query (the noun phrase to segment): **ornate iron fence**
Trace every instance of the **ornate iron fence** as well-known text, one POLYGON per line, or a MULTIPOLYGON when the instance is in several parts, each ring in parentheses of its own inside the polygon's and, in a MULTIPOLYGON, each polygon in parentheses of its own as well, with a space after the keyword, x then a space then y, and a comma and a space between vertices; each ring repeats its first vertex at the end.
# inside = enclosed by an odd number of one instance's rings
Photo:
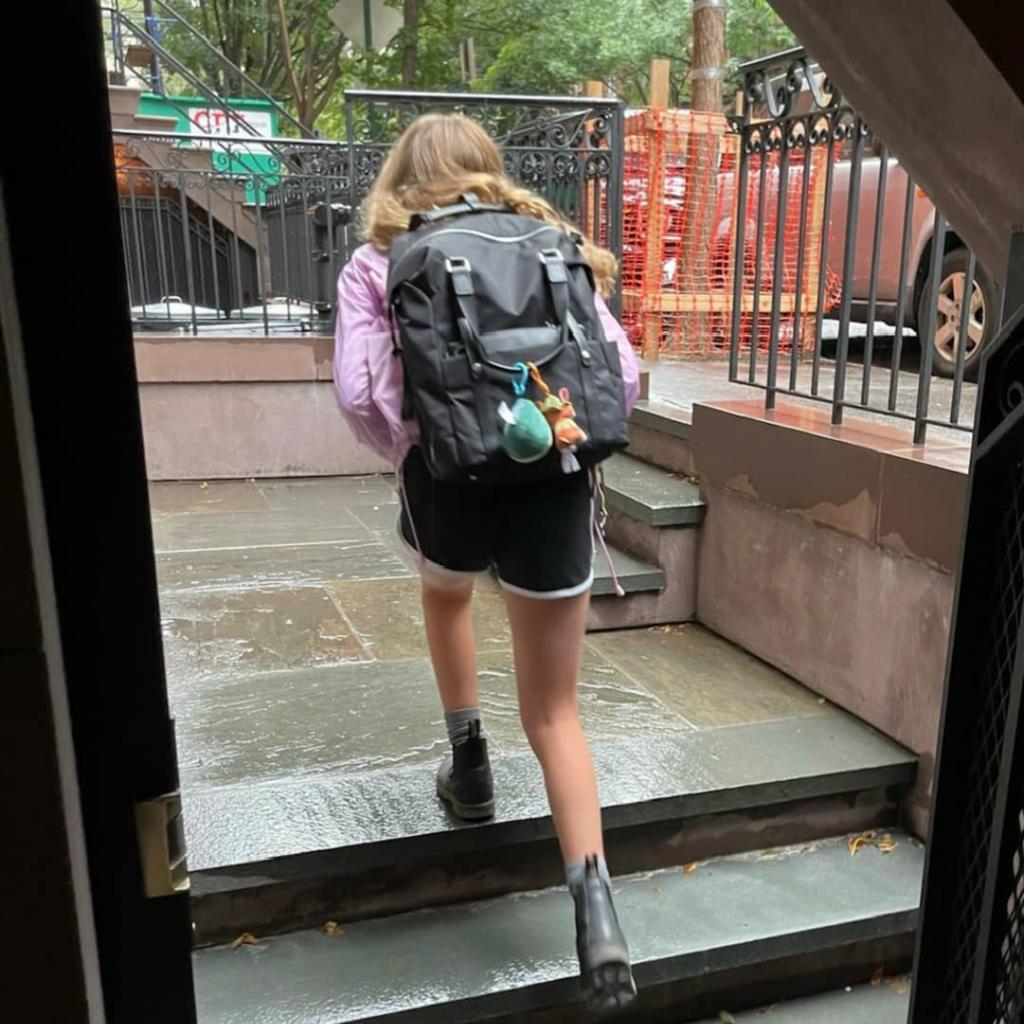
POLYGON ((398 133, 417 115, 433 110, 459 111, 480 121, 501 145, 508 175, 543 195, 591 236, 618 252, 621 248, 623 112, 618 100, 358 91, 346 95, 347 137, 344 141, 232 138, 115 130, 114 139, 132 315, 139 328, 200 333, 231 331, 329 330, 333 318, 337 275, 359 241, 354 219, 398 133))
POLYGON ((346 128, 352 153, 351 205, 358 205, 369 189, 392 142, 409 123, 422 114, 435 111, 459 112, 478 120, 501 145, 507 174, 514 180, 540 193, 576 222, 591 237, 618 253, 621 249, 623 108, 620 100, 566 97, 352 91, 346 94, 346 128))
POLYGON ((835 424, 849 409, 912 422, 915 443, 923 442, 929 425, 971 431, 973 391, 964 384, 976 376, 982 350, 998 333, 1002 302, 999 284, 911 178, 886 143, 875 136, 819 67, 798 49, 744 65, 743 110, 732 124, 740 139, 733 254, 734 301, 730 337, 729 379, 763 389, 770 409, 779 393, 828 404, 835 424), (951 384, 933 388, 933 374, 949 378, 951 384), (811 167, 824 156, 824 174, 811 174, 811 167), (754 301, 743 304, 741 296, 752 289, 754 301))

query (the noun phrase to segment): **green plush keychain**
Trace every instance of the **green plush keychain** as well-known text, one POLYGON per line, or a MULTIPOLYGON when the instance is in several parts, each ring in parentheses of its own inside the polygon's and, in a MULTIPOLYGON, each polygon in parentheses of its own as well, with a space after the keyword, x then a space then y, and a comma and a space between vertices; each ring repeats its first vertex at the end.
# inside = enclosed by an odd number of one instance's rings
POLYGON ((525 398, 529 377, 529 369, 524 363, 516 363, 517 376, 513 381, 513 390, 517 398, 510 409, 506 402, 501 403, 498 411, 503 423, 503 447, 510 458, 519 463, 532 463, 544 457, 551 449, 553 442, 552 429, 535 402, 525 398))

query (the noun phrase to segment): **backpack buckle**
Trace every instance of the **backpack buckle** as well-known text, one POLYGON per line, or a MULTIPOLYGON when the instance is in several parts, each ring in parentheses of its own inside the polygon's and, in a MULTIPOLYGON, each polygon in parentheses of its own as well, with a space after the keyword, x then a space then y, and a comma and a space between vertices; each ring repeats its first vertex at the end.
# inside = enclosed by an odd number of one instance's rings
POLYGON ((558 249, 545 249, 538 254, 548 280, 551 284, 560 284, 568 282, 568 274, 563 254, 558 249))
POLYGON ((471 266, 468 260, 462 257, 453 257, 446 259, 446 270, 451 277, 454 292, 456 296, 465 297, 472 296, 474 292, 472 280, 471 266))

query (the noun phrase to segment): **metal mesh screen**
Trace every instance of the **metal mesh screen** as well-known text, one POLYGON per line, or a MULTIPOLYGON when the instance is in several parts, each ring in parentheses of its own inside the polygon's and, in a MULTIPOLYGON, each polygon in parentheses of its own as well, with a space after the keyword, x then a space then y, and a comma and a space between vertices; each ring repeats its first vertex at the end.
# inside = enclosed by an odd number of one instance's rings
MULTIPOLYGON (((1014 825, 1016 832, 1016 846, 1011 859, 1011 887, 1005 902, 1005 921, 1003 927, 1004 936, 1000 946, 995 991, 997 1024, 1015 1024, 1021 1020, 1024 1013, 1024 810, 1018 809, 1014 825)), ((1021 793, 1018 779, 1017 805, 1019 806, 1021 793)))
MULTIPOLYGON (((975 973, 988 863, 991 850, 999 777, 1024 596, 1024 463, 1018 462, 1011 470, 998 547, 1006 553, 994 585, 987 641, 988 656, 977 678, 976 695, 982 703, 978 711, 965 784, 967 799, 963 809, 957 887, 951 898, 956 917, 951 939, 952 956, 947 981, 947 999, 939 1024, 967 1024, 975 973)), ((1015 944, 1020 942, 1017 904, 1012 922, 1015 944)))

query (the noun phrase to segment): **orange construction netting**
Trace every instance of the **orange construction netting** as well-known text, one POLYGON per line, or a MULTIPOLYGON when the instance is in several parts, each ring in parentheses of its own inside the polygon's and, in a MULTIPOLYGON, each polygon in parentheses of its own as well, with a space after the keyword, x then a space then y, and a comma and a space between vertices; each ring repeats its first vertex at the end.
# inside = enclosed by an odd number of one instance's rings
MULTIPOLYGON (((624 324, 638 348, 647 356, 707 357, 727 353, 732 332, 738 191, 736 187, 740 140, 721 114, 668 110, 645 110, 628 117, 625 145, 622 279, 624 324)), ((783 182, 780 152, 772 151, 765 158, 753 153, 746 162, 747 191, 744 211, 745 235, 739 338, 741 347, 748 347, 755 335, 760 348, 769 347, 780 207, 780 183, 786 190, 779 309, 779 349, 788 352, 793 341, 798 308, 802 348, 807 345, 819 301, 824 311, 837 303, 839 276, 827 270, 822 289, 821 242, 824 225, 824 188, 828 156, 827 146, 791 150, 783 182)))

